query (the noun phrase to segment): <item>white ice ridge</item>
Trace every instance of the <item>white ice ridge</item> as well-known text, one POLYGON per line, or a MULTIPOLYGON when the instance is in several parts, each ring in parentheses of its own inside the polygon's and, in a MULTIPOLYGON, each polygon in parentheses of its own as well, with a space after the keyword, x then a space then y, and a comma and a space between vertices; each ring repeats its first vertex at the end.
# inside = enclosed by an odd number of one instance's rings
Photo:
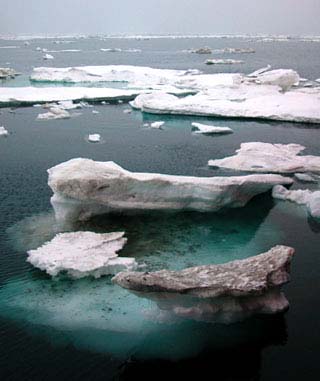
POLYGON ((10 104, 24 105, 41 103, 65 101, 67 100, 74 101, 79 101, 83 100, 88 101, 101 101, 130 100, 134 99, 142 91, 134 90, 108 88, 74 87, 2 87, 0 93, 0 107, 10 104))
POLYGON ((277 185, 273 188, 272 195, 275 199, 286 200, 300 204, 305 205, 310 215, 315 218, 320 218, 320 191, 301 190, 289 190, 281 185, 277 185))
POLYGON ((124 236, 124 232, 118 232, 99 234, 91 232, 81 232, 63 233, 56 235, 53 239, 37 249, 28 251, 28 262, 52 276, 56 276, 62 272, 66 272, 69 277, 76 278, 80 278, 88 276, 92 276, 98 278, 104 275, 112 275, 122 271, 133 270, 137 268, 137 264, 134 258, 122 257, 118 257, 117 253, 122 249, 127 240, 124 236))
POLYGON ((207 59, 205 62, 205 64, 210 65, 216 65, 233 64, 241 64, 245 62, 241 60, 227 59, 207 59))
MULTIPOLYGON (((126 65, 108 65, 104 66, 92 66, 70 67, 65 68, 43 67, 34 68, 30 80, 38 82, 65 82, 69 83, 88 82, 128 82, 132 83, 141 82, 151 84, 167 84, 174 79, 180 76, 186 75, 190 71, 185 70, 154 69, 154 68, 126 65)), ((191 71, 193 72, 200 73, 197 71, 191 71)))
POLYGON ((306 148, 304 146, 297 144, 276 144, 257 142, 251 142, 247 143, 242 143, 240 147, 236 152, 236 155, 221 159, 211 160, 207 163, 210 166, 242 171, 278 173, 315 172, 320 173, 320 156, 307 155, 303 156, 298 155, 306 148))
POLYGON ((231 117, 272 120, 293 122, 316 123, 320 123, 320 89, 296 89, 283 93, 278 86, 249 84, 242 84, 238 86, 214 88, 212 88, 189 97, 179 98, 173 95, 163 94, 153 94, 140 96, 132 103, 133 107, 141 109, 144 112, 156 114, 188 115, 218 117, 231 117))
POLYGON ((209 125, 193 122, 191 125, 197 129, 193 132, 196 134, 228 134, 233 132, 233 130, 231 128, 227 127, 221 127, 209 125))
POLYGON ((57 221, 63 224, 81 220, 86 220, 94 215, 117 211, 122 212, 156 210, 179 210, 216 211, 225 207, 242 207, 254 196, 268 191, 276 184, 292 184, 293 180, 279 175, 268 174, 231 177, 199 177, 179 176, 151 173, 138 173, 127 171, 112 161, 106 162, 101 162, 80 158, 76 158, 60 164, 48 170, 49 177, 48 183, 54 194, 51 200, 56 216, 57 221))

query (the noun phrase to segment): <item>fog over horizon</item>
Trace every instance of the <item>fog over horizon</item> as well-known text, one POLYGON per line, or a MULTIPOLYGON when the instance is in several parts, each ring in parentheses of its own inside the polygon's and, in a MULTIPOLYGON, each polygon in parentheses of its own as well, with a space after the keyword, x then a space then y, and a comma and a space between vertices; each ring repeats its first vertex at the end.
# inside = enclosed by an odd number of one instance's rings
POLYGON ((5 35, 34 34, 157 34, 274 34, 301 35, 320 35, 319 17, 320 13, 320 0, 271 0, 260 2, 253 0, 159 0, 124 0, 120 2, 115 0, 55 0, 54 2, 46 0, 0 0, 1 13, 0 20, 0 34, 5 35))

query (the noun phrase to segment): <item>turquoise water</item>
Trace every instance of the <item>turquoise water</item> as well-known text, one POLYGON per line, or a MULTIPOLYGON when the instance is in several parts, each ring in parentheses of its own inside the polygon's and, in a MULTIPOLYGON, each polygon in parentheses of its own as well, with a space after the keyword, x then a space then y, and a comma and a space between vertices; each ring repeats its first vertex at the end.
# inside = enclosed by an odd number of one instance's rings
MULTIPOLYGON (((0 123, 10 131, 10 137, 0 140, 0 330, 2 344, 0 351, 0 367, 5 379, 115 379, 149 378, 156 372, 164 377, 196 374, 199 368, 215 370, 218 379, 250 379, 273 380, 279 378, 297 380, 308 374, 309 378, 316 378, 320 371, 316 355, 320 344, 317 333, 320 314, 318 305, 320 260, 318 253, 320 225, 308 217, 304 209, 296 205, 272 200, 270 194, 259 196, 243 208, 207 214, 196 213, 124 215, 100 216, 76 228, 95 232, 126 231, 128 242, 121 255, 135 257, 145 270, 178 269, 199 264, 221 263, 258 254, 277 244, 287 244, 296 248, 296 255, 292 265, 292 282, 284 289, 292 307, 286 315, 266 319, 261 317, 228 326, 171 319, 152 302, 134 295, 110 283, 109 277, 73 281, 62 278, 53 280, 26 262, 26 251, 37 247, 54 236, 56 232, 50 202, 51 192, 47 185, 47 169, 70 158, 85 157, 103 161, 113 160, 128 170, 199 176, 230 175, 234 172, 208 169, 207 160, 232 155, 242 142, 257 141, 280 143, 299 143, 307 146, 306 153, 319 155, 320 130, 317 125, 185 117, 162 117, 136 112, 124 114, 125 105, 94 105, 99 114, 92 114, 92 108, 81 109, 79 116, 66 120, 40 122, 35 119, 40 110, 30 107, 0 110, 0 123), (190 132, 193 121, 231 127, 235 134, 216 137, 196 136, 190 132), (165 120, 163 131, 143 128, 143 122, 165 120), (91 144, 86 141, 88 133, 101 133, 103 144, 91 144)), ((153 40, 143 41, 82 39, 66 45, 55 45, 49 40, 34 41, 27 48, 0 50, 0 67, 8 62, 24 75, 2 85, 27 85, 32 66, 69 66, 87 64, 130 64, 179 69, 196 68, 211 72, 225 70, 248 72, 270 63, 275 67, 288 67, 298 70, 302 76, 312 79, 319 78, 319 63, 320 43, 261 43, 238 40, 153 40), (208 67, 203 64, 204 56, 180 52, 185 49, 207 45, 213 47, 254 47, 257 53, 240 56, 247 62, 240 67, 208 67), (56 60, 49 62, 41 61, 42 54, 34 50, 36 46, 57 49, 82 49, 81 53, 53 53, 56 60), (140 48, 142 53, 106 53, 98 50, 105 47, 140 48)), ((295 188, 306 186, 296 182, 295 188)))

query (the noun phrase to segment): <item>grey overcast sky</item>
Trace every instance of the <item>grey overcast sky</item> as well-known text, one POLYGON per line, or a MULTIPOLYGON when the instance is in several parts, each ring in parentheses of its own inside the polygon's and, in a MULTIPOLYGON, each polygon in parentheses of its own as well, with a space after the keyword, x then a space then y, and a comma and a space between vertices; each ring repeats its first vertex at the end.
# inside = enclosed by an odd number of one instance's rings
POLYGON ((320 0, 0 0, 0 34, 72 34, 76 33, 91 34, 123 33, 142 34, 156 34, 239 33, 301 34, 320 34, 320 0))

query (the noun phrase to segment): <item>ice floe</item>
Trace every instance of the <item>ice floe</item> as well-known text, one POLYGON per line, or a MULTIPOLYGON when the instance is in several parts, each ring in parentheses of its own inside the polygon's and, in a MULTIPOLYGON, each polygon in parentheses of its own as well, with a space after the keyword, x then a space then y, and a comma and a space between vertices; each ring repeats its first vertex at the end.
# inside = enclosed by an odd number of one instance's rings
POLYGON ((58 234, 54 238, 37 249, 28 251, 28 262, 52 276, 56 276, 63 271, 69 276, 73 278, 80 278, 88 276, 92 276, 98 278, 104 275, 108 275, 115 274, 120 271, 133 270, 138 266, 134 258, 118 257, 117 253, 121 250, 127 241, 124 237, 124 232, 117 232, 100 234, 80 231, 81 232, 62 233, 58 234))
POLYGON ((221 127, 209 125, 193 122, 191 125, 197 129, 194 132, 194 133, 199 134, 228 134, 233 132, 233 130, 231 128, 227 127, 221 127))
MULTIPOLYGON (((296 89, 283 93, 278 86, 264 85, 260 85, 245 83, 238 85, 211 88, 209 79, 208 89, 201 92, 195 95, 182 98, 162 94, 140 97, 132 103, 144 112, 156 114, 190 115, 207 116, 213 116, 262 119, 283 121, 313 123, 320 123, 320 92, 317 88, 309 89, 296 89)), ((194 87, 198 86, 199 82, 194 78, 194 87)))
POLYGON ((241 60, 227 59, 207 59, 205 62, 205 64, 210 65, 224 65, 237 64, 241 64, 245 62, 241 60))
POLYGON ((44 54, 43 57, 44 60, 50 60, 55 59, 53 58, 55 57, 50 54, 44 54))
POLYGON ((120 272, 113 278, 113 282, 134 292, 139 296, 156 301, 160 309, 170 312, 175 315, 185 318, 203 321, 230 322, 237 321, 255 314, 269 314, 280 313, 288 309, 289 303, 279 288, 290 280, 290 265, 294 252, 293 248, 285 246, 275 246, 267 252, 247 259, 234 261, 220 265, 209 265, 187 268, 181 271, 175 271, 163 270, 155 272, 120 272))
POLYGON ((316 177, 310 174, 306 173, 295 173, 294 176, 297 180, 302 182, 317 183, 319 181, 319 177, 316 178, 316 177))
POLYGON ((272 196, 277 199, 290 201, 299 204, 305 205, 310 215, 315 218, 320 218, 320 190, 315 191, 305 190, 287 190, 283 185, 278 185, 273 188, 272 196))
POLYGON ((39 114, 37 117, 38 120, 48 120, 63 119, 67 119, 71 117, 71 114, 66 110, 62 108, 58 107, 51 107, 48 112, 39 114))
POLYGON ((202 54, 210 54, 212 53, 212 49, 208 47, 204 47, 202 48, 201 48, 190 50, 191 53, 202 54))
POLYGON ((276 184, 291 184, 294 180, 282 176, 269 174, 265 175, 255 175, 232 177, 199 177, 177 176, 152 173, 137 173, 128 171, 113 162, 99 162, 88 159, 76 158, 60 164, 48 170, 49 177, 48 183, 54 194, 51 200, 58 221, 62 223, 88 219, 93 215, 106 213, 113 211, 182 210, 215 211, 225 207, 242 207, 254 196, 270 190, 276 184))
POLYGON ((14 78, 19 75, 21 74, 17 72, 14 69, 10 68, 0 68, 0 79, 5 79, 14 78))
POLYGON ((221 159, 211 160, 208 163, 209 166, 224 168, 243 171, 258 172, 285 173, 308 172, 320 172, 320 156, 307 155, 303 156, 298 155, 306 148, 304 146, 297 144, 276 144, 257 142, 250 142, 248 143, 242 143, 240 147, 236 152, 236 155, 221 159))
POLYGON ((142 92, 138 90, 134 90, 109 88, 77 87, 2 87, 0 94, 0 106, 15 105, 26 105, 51 102, 70 101, 116 101, 120 99, 127 101, 132 100, 142 92))
POLYGON ((6 127, 0 126, 0 137, 3 136, 8 136, 9 134, 9 132, 4 128, 6 127))
POLYGON ((152 122, 150 125, 151 128, 161 129, 161 127, 166 123, 163 121, 155 121, 157 122, 152 122))
POLYGON ((89 134, 88 137, 88 141, 91 142, 95 143, 100 142, 101 138, 101 135, 96 133, 94 134, 89 134))

